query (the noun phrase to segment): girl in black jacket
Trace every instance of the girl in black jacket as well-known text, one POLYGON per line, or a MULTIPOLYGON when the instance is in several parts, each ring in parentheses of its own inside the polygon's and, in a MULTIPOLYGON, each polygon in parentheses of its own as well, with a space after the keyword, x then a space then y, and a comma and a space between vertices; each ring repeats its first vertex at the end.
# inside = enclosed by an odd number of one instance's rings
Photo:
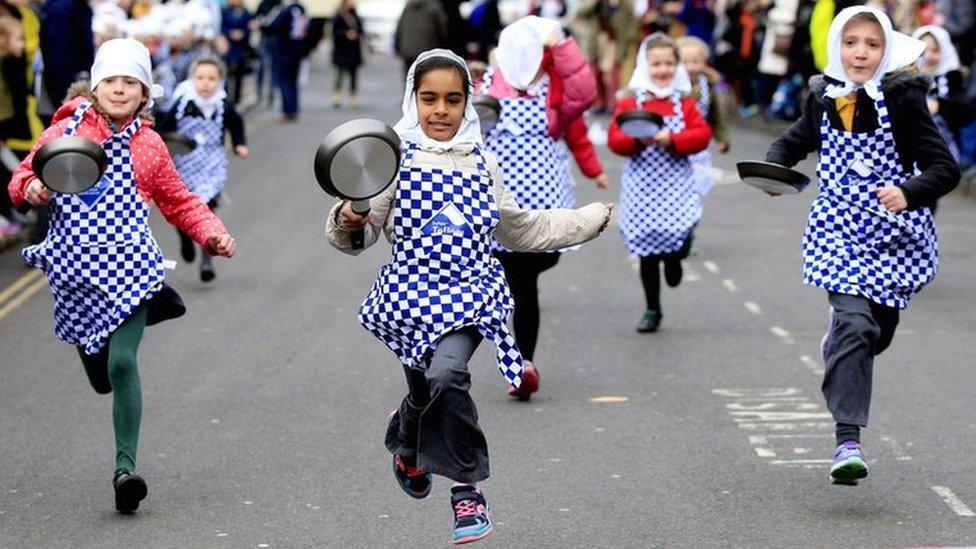
POLYGON ((836 424, 836 448, 830 473, 833 483, 853 485, 868 474, 860 444, 860 428, 867 425, 871 394, 873 361, 891 342, 901 309, 907 308, 909 299, 934 278, 938 262, 934 222, 928 205, 955 187, 961 175, 929 113, 926 101, 927 79, 899 71, 922 56, 925 44, 893 30, 887 16, 872 7, 851 7, 838 14, 828 31, 828 66, 823 77, 814 77, 803 117, 771 145, 766 160, 791 167, 811 153, 819 150, 819 193, 813 203, 803 241, 804 283, 827 290, 831 311, 830 327, 820 346, 826 369, 822 390, 836 424))
POLYGON ((348 75, 349 81, 349 105, 354 108, 358 106, 357 91, 357 75, 358 69, 363 62, 362 47, 363 26, 362 21, 356 12, 353 4, 354 0, 343 0, 340 9, 336 12, 333 22, 332 32, 333 38, 333 64, 335 69, 334 88, 332 99, 333 107, 338 108, 341 104, 341 90, 343 81, 348 75))

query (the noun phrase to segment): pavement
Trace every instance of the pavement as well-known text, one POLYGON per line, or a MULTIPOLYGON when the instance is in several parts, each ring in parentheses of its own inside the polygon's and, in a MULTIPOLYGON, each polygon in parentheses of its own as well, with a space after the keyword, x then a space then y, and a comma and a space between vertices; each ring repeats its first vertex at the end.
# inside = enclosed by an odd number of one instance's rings
MULTIPOLYGON (((949 195, 938 210, 940 274, 903 315, 893 346, 877 360, 871 424, 863 433, 872 474, 857 487, 831 486, 827 472, 833 448, 832 423, 818 392, 823 368, 817 349, 828 320, 825 295, 800 283, 800 239, 812 193, 770 199, 727 173, 738 159, 761 158, 772 137, 763 127, 735 130, 731 155, 715 155, 726 176, 707 197, 695 254, 686 261, 684 284, 663 291, 663 330, 653 335, 633 331, 644 305, 635 267, 613 227, 600 238, 565 256, 541 281, 542 329, 536 358, 543 388, 527 403, 510 400, 485 343, 472 358, 473 392, 489 442, 493 476, 481 485, 495 513, 496 530, 482 547, 900 547, 976 545, 976 428, 972 365, 976 302, 971 280, 976 268, 975 204, 965 196, 949 195)), ((393 481, 383 436, 386 418, 406 390, 395 356, 356 323, 355 312, 389 251, 384 243, 354 259, 332 249, 323 237, 324 218, 333 201, 314 184, 311 162, 319 139, 340 122, 367 115, 395 122, 401 99, 398 64, 374 57, 363 71, 360 109, 329 107, 330 67, 314 64, 298 124, 279 125, 277 113, 257 108, 248 115, 251 158, 231 160, 229 185, 219 213, 240 243, 237 258, 215 261, 219 278, 205 285, 194 265, 179 264, 167 277, 190 307, 186 317, 148 329, 139 351, 144 407, 138 470, 149 482, 149 497, 134 517, 115 514, 110 483, 114 457, 110 399, 90 389, 73 348, 56 341, 51 328, 51 298, 43 278, 25 269, 15 252, 0 257, 0 548, 447 547, 450 541, 449 481, 436 477, 432 496, 419 502, 405 497, 393 481)), ((579 202, 616 201, 622 160, 601 147, 599 153, 615 187, 603 192, 577 174, 579 202)), ((156 212, 152 227, 168 258, 178 259, 177 235, 156 212)))

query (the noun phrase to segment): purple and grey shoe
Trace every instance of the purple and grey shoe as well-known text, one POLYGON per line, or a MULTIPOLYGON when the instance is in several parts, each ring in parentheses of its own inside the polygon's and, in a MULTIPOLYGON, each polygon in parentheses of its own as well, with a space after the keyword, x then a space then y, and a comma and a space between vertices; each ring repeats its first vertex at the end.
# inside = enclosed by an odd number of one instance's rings
POLYGON ((846 485, 857 485, 859 480, 868 476, 868 467, 859 442, 853 441, 846 441, 836 448, 832 466, 830 472, 831 479, 833 484, 846 485))

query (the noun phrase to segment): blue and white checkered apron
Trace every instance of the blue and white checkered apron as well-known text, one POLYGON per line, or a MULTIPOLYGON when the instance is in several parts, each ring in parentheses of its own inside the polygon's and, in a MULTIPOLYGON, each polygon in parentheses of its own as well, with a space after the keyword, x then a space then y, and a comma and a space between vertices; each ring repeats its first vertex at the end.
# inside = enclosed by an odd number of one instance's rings
MULTIPOLYGON (((943 138, 954 160, 959 163, 961 156, 958 144, 952 131, 944 117, 940 114, 934 114, 932 118, 940 134, 943 138)), ((935 78, 928 93, 929 99, 943 99, 948 98, 950 92, 948 78, 945 74, 935 78)))
MULTIPOLYGON (((137 191, 128 140, 142 125, 137 117, 134 121, 102 143, 109 160, 106 172, 94 187, 77 195, 55 193, 49 206, 50 228, 44 242, 22 250, 27 263, 44 271, 49 281, 54 299, 54 326, 57 337, 68 343, 83 347, 86 354, 97 354, 114 331, 138 306, 162 288, 164 277, 162 252, 153 237, 148 224, 149 206, 137 191)), ((78 124, 91 105, 83 102, 76 110, 65 132, 66 136, 73 135, 78 124)))
POLYGON ((521 383, 522 357, 506 325, 513 303, 501 266, 491 253, 492 233, 499 220, 499 212, 491 191, 492 181, 480 149, 473 151, 478 157, 477 172, 451 171, 413 166, 412 162, 417 146, 411 143, 404 151, 394 205, 394 241, 392 261, 382 267, 372 288, 361 307, 359 317, 361 324, 389 347, 405 366, 422 367, 428 350, 433 349, 444 334, 472 324, 496 346, 497 365, 509 383, 517 388, 521 383))
POLYGON ((224 109, 223 101, 219 103, 211 118, 184 115, 186 107, 193 100, 184 96, 177 105, 177 132, 195 141, 197 145, 195 149, 185 154, 178 155, 173 158, 175 165, 187 187, 205 202, 209 202, 220 193, 226 183, 228 162, 223 143, 224 131, 223 127, 224 109))
POLYGON ((928 208, 896 213, 887 211, 876 195, 877 188, 902 184, 913 175, 904 171, 896 148, 883 93, 875 102, 880 126, 874 132, 852 133, 830 127, 826 112, 821 121, 822 144, 818 169, 821 190, 812 205, 803 241, 804 283, 837 293, 860 296, 889 307, 906 308, 910 298, 935 277, 937 266, 937 240, 933 217, 928 208), (869 170, 856 171, 855 164, 866 166, 869 170))
MULTIPOLYGON (((639 154, 626 160, 623 171, 620 201, 620 234, 631 255, 640 257, 665 254, 678 251, 701 217, 702 211, 701 199, 695 187, 695 180, 691 164, 687 157, 677 157, 657 145, 649 145, 639 154)), ((664 128, 673 133, 682 131, 685 126, 679 95, 675 94, 671 98, 675 111, 675 115, 664 117, 664 128)), ((641 108, 646 95, 642 91, 637 97, 637 109, 641 108)))
MULTIPOLYGON (((707 117, 712 103, 710 85, 707 78, 703 73, 698 76, 698 82, 700 94, 696 104, 698 110, 703 118, 707 117)), ((707 195, 713 186, 714 182, 705 171, 696 169, 694 175, 696 179, 696 190, 702 196, 707 195)), ((693 166, 700 166, 706 168, 712 167, 712 158, 710 149, 706 147, 705 149, 688 157, 693 166)))

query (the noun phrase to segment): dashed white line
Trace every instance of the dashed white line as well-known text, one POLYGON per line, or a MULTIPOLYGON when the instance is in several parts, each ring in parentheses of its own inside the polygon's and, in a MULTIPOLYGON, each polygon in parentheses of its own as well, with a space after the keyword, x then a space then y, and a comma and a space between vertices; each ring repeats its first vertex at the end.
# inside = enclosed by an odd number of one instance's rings
POLYGON ((703 267, 711 273, 715 274, 719 272, 718 266, 714 262, 707 260, 702 263, 703 267))
POLYGON ((733 279, 724 279, 722 282, 723 287, 730 292, 734 293, 738 291, 738 287, 733 279))
POLYGON ((771 333, 778 337, 783 339, 790 338, 791 336, 790 332, 783 328, 779 326, 771 326, 769 329, 771 333))
POLYGON ((763 312, 761 308, 757 303, 750 301, 745 301, 744 304, 745 308, 751 313, 755 315, 761 315, 763 312))
POLYGON ((774 450, 766 448, 754 448, 757 455, 762 458, 769 458, 776 457, 777 454, 774 450))
POLYGON ((976 514, 957 497, 950 488, 943 486, 932 486, 931 489, 939 495, 943 500, 958 516, 965 517, 974 517, 976 514))

